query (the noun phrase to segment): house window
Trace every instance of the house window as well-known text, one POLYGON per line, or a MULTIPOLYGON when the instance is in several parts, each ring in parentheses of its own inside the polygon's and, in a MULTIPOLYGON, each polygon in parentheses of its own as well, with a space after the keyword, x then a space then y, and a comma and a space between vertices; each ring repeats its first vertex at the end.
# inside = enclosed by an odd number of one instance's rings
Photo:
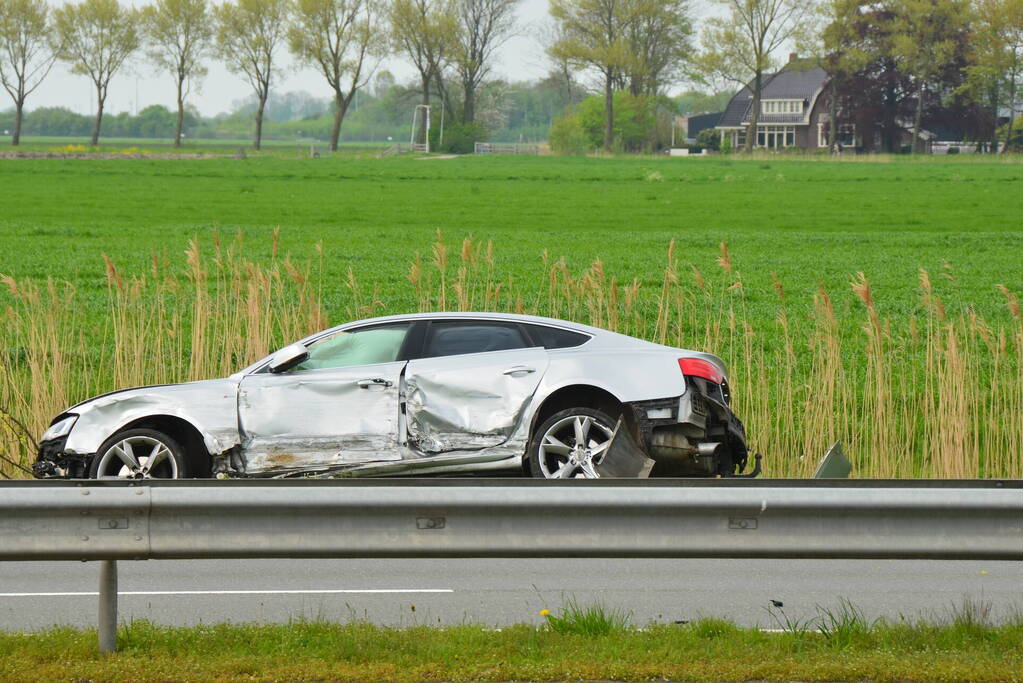
MULTIPOLYGON (((845 147, 858 147, 860 143, 854 123, 838 124, 837 131, 837 143, 845 147)), ((830 136, 830 123, 822 122, 818 124, 818 147, 828 147, 830 144, 829 140, 830 136)))
POLYGON ((767 114, 802 114, 804 102, 798 99, 790 100, 769 99, 761 101, 762 113, 767 114))
POLYGON ((844 146, 854 147, 858 146, 857 143, 856 127, 854 123, 850 123, 846 124, 839 124, 837 137, 840 144, 844 146))
POLYGON ((772 149, 777 149, 794 146, 795 142, 794 136, 795 132, 795 126, 758 126, 757 146, 772 149))

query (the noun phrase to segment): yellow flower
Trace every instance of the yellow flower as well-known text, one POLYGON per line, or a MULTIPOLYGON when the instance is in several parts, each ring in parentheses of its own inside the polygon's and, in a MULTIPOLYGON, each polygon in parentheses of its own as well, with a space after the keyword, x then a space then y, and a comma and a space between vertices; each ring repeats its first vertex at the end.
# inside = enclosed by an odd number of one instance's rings
POLYGON ((543 609, 538 613, 542 616, 547 616, 550 614, 550 610, 547 609, 543 609))

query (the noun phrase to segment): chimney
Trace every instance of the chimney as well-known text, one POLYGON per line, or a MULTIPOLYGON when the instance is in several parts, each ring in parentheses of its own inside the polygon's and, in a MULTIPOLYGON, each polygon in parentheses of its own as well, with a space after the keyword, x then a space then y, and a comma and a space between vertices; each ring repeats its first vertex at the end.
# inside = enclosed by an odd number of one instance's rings
POLYGON ((789 55, 789 63, 793 63, 799 59, 798 53, 792 52, 789 55))

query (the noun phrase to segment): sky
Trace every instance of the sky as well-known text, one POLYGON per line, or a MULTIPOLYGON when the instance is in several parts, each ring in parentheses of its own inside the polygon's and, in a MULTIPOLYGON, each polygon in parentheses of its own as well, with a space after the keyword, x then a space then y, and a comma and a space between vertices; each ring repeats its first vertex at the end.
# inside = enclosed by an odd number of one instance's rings
MULTIPOLYGON (((531 80, 543 76, 549 67, 540 44, 535 38, 548 20, 548 0, 521 0, 517 14, 520 31, 501 48, 494 75, 513 81, 531 80)), ((156 71, 140 54, 131 59, 112 79, 105 110, 110 113, 135 112, 153 104, 161 104, 176 110, 172 75, 156 71)), ((63 106, 80 113, 92 115, 95 111, 95 89, 89 77, 72 74, 65 65, 58 63, 35 93, 30 96, 26 104, 26 109, 48 106, 63 106)), ((252 89, 243 78, 228 72, 224 66, 214 60, 208 60, 209 73, 197 90, 194 86, 188 102, 206 116, 230 111, 234 102, 250 96, 252 89)), ((284 75, 271 85, 271 100, 274 92, 303 91, 325 99, 329 97, 330 91, 323 78, 311 69, 296 67, 284 48, 280 53, 285 69, 284 75)), ((401 83, 414 75, 413 68, 397 57, 383 61, 380 68, 390 70, 401 83)), ((146 4, 145 0, 127 0, 137 7, 146 4)), ((7 109, 11 103, 0 100, 0 108, 7 109)), ((61 4, 50 0, 51 5, 61 4)))

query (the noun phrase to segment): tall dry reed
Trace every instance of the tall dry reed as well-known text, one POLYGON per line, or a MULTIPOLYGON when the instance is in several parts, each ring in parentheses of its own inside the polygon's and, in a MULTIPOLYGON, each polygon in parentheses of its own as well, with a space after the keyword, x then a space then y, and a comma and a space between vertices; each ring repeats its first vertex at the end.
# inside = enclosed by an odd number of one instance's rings
MULTIPOLYGON (((986 319, 958 301, 953 316, 935 294, 928 272, 919 273, 920 308, 913 316, 891 319, 876 299, 867 274, 857 273, 844 293, 819 287, 810 301, 795 302, 778 276, 772 273, 770 297, 777 303, 773 318, 749 312, 747 287, 726 244, 711 269, 686 262, 676 242, 669 243, 661 284, 644 288, 639 280, 622 281, 597 260, 579 271, 545 252, 529 288, 499 274, 492 243, 465 238, 457 250, 450 248, 439 231, 428 260, 416 255, 407 275, 416 310, 491 310, 523 312, 573 320, 675 346, 711 351, 722 356, 730 366, 735 411, 745 420, 752 448, 764 452, 769 476, 809 476, 828 445, 841 438, 860 477, 1020 477, 1023 471, 1023 315, 1017 293, 997 284, 1006 312, 986 319), (835 295, 857 302, 846 314, 836 312, 835 295)), ((245 257, 241 234, 226 244, 217 236, 211 246, 192 239, 180 264, 153 257, 148 269, 126 274, 105 258, 107 309, 99 320, 83 315, 82 296, 73 285, 52 280, 40 283, 4 275, 0 336, 0 475, 24 477, 33 455, 33 441, 52 417, 73 402, 111 388, 224 376, 331 322, 402 311, 389 309, 376 284, 367 290, 350 269, 338 293, 343 300, 329 323, 323 307, 322 246, 316 245, 314 258, 300 262, 278 255, 276 232, 270 260, 260 263, 245 257)))

